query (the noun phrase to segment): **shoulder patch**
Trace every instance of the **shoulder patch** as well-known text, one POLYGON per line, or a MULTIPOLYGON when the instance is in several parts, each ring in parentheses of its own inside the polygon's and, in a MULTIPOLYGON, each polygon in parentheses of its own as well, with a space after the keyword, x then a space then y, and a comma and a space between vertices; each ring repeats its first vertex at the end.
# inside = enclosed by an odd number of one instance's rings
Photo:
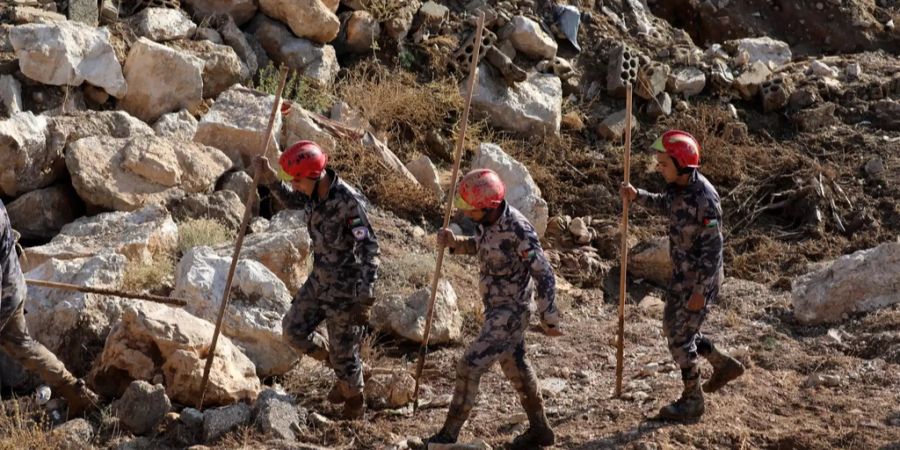
POLYGON ((367 227, 363 226, 359 226, 352 229, 352 233, 354 237, 357 241, 361 241, 365 239, 369 236, 369 231, 367 227))
POLYGON ((363 221, 360 217, 356 216, 357 217, 352 217, 347 220, 348 224, 351 228, 358 227, 363 225, 363 221))
POLYGON ((713 218, 705 218, 704 217, 703 222, 704 227, 708 228, 712 228, 717 227, 719 223, 717 219, 713 218))
POLYGON ((520 253, 521 258, 524 260, 530 261, 534 259, 537 255, 537 251, 534 249, 529 249, 521 252, 520 253))

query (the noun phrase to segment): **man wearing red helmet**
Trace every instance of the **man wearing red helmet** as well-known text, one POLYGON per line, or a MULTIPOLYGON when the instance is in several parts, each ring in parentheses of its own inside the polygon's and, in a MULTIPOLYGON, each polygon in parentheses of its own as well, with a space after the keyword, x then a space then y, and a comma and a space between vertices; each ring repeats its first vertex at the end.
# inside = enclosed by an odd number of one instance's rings
POLYGON ((623 184, 621 191, 623 199, 653 206, 666 211, 670 220, 669 233, 670 255, 674 265, 673 277, 669 285, 663 320, 663 327, 670 351, 682 372, 684 391, 678 400, 660 410, 660 417, 675 420, 698 419, 705 411, 703 392, 715 392, 745 372, 741 363, 716 348, 711 341, 699 332, 711 305, 718 295, 723 276, 723 259, 722 212, 719 195, 709 181, 699 172, 700 146, 693 136, 683 131, 671 130, 663 134, 652 146, 656 153, 657 163, 656 170, 668 183, 667 193, 655 194, 623 184), (714 368, 713 376, 700 388, 700 372, 695 361, 699 355, 707 359, 714 368))
POLYGON ((333 170, 326 167, 328 158, 318 145, 310 141, 300 141, 286 150, 279 159, 278 182, 266 159, 260 157, 256 163, 273 194, 288 207, 305 210, 314 256, 313 268, 308 278, 295 297, 290 309, 283 319, 283 335, 289 344, 302 353, 330 364, 339 380, 327 398, 334 403, 344 403, 343 415, 347 419, 363 418, 364 408, 362 361, 359 354, 361 341, 374 298, 374 286, 377 276, 379 249, 376 237, 366 214, 367 202, 364 196, 337 176, 333 170), (328 341, 315 330, 324 319, 327 323, 328 341))
POLYGON ((457 237, 448 229, 439 231, 438 240, 455 254, 477 254, 480 266, 480 289, 485 308, 483 328, 478 338, 470 344, 459 364, 456 385, 446 420, 441 430, 427 441, 434 443, 454 443, 475 404, 480 378, 498 360, 503 371, 513 385, 528 416, 530 429, 513 441, 512 448, 532 448, 554 444, 555 436, 547 421, 536 376, 525 354, 525 331, 528 326, 536 284, 541 328, 550 336, 561 336, 558 326, 559 318, 555 303, 555 278, 552 268, 545 256, 534 228, 523 215, 504 200, 505 187, 496 172, 483 169, 470 172, 461 180, 455 204, 466 216, 479 224, 476 237, 457 237))

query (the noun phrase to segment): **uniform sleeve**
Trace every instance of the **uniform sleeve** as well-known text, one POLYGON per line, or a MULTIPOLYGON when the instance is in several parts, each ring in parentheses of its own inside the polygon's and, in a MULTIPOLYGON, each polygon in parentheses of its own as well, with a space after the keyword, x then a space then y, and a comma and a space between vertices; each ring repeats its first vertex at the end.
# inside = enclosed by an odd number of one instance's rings
POLYGON ((531 276, 536 282, 538 302, 538 313, 541 320, 548 325, 557 326, 559 322, 559 316, 555 301, 556 286, 554 272, 542 248, 537 235, 533 229, 525 229, 524 237, 520 239, 518 249, 519 256, 528 268, 531 276))
POLYGON ((454 247, 450 248, 450 254, 467 255, 477 254, 477 241, 475 237, 471 236, 462 236, 456 243, 454 247))
MULTIPOLYGON (((353 252, 361 266, 361 280, 363 284, 363 288, 371 292, 377 279, 377 271, 379 264, 380 250, 376 235, 367 215, 364 205, 357 198, 348 202, 345 215, 348 226, 354 240, 353 252)), ((370 298, 375 297, 370 294, 370 298)))
POLYGON ((709 198, 699 201, 698 214, 698 219, 700 223, 699 233, 696 239, 696 249, 698 256, 697 278, 691 293, 705 295, 718 281, 719 272, 722 262, 723 254, 722 215, 721 208, 717 200, 709 198))
POLYGON ((638 195, 635 201, 638 204, 662 210, 668 210, 670 206, 670 200, 668 195, 664 193, 652 193, 642 189, 637 189, 638 195))
POLYGON ((287 183, 280 181, 278 181, 267 186, 270 190, 273 196, 290 209, 304 209, 308 201, 308 197, 301 193, 295 191, 288 187, 287 183))

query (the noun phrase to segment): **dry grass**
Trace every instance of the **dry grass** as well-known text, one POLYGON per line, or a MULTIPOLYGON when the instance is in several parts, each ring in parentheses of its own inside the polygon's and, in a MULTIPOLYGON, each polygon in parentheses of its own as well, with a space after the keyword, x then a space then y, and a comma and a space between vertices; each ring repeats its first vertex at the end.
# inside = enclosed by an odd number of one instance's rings
POLYGON ((49 421, 42 409, 29 399, 21 400, 14 399, 3 402, 0 408, 0 450, 39 449, 54 449, 63 447, 66 442, 61 442, 57 436, 51 433, 49 421))
POLYGON ((234 236, 233 232, 220 222, 210 219, 203 218, 187 220, 179 225, 179 234, 177 248, 177 253, 183 255, 194 247, 203 246, 212 246, 232 240, 234 236))
POLYGON ((172 283, 174 277, 175 267, 175 258, 170 254, 167 253, 158 255, 148 264, 134 262, 130 262, 126 268, 123 281, 123 288, 128 291, 136 292, 145 291, 154 292, 172 283))

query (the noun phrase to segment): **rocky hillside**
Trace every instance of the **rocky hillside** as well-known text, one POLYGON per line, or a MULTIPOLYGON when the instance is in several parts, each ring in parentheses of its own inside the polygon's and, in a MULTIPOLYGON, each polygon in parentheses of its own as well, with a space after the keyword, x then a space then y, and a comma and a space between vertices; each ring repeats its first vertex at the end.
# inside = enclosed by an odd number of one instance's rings
MULTIPOLYGON (((100 414, 68 421, 62 402, 33 396, 41 382, 0 352, 0 448, 62 448, 409 448, 438 428, 446 411, 456 360, 481 325, 475 260, 465 257, 447 258, 419 414, 411 411, 412 376, 435 258, 433 238, 447 191, 478 13, 487 18, 462 169, 492 168, 509 184, 509 200, 535 224, 557 273, 565 336, 557 339, 529 333, 529 351, 537 367, 561 448, 822 448, 894 448, 900 444, 900 303, 900 41, 900 4, 890 0, 613 0, 609 1, 483 0, 16 0, 0 5, 0 192, 20 241, 20 259, 27 278, 179 297, 188 303, 183 308, 30 286, 26 306, 30 332, 105 397, 100 414), (669 272, 665 218, 639 207, 632 211, 626 339, 626 395, 613 399, 621 183, 626 84, 634 86, 632 183, 653 190, 664 189, 646 147, 666 128, 685 128, 703 144, 703 171, 718 188, 725 212, 727 283, 707 331, 751 368, 749 374, 711 400, 701 423, 681 426, 651 420, 656 410, 677 395, 678 374, 660 335, 661 300, 669 272), (281 66, 291 69, 283 106, 276 114, 270 157, 299 139, 314 139, 329 151, 333 167, 368 196, 383 255, 377 300, 364 350, 369 408, 365 422, 345 424, 325 398, 333 376, 326 367, 294 355, 281 340, 280 320, 309 270, 309 238, 302 213, 286 209, 253 183, 247 164, 260 152, 281 66), (202 411, 193 409, 245 199, 253 195, 252 216, 202 411)), ((511 387, 497 370, 485 375, 480 404, 462 438, 500 448, 526 425, 511 387)), ((457 216, 453 226, 471 232, 472 224, 457 216)))

